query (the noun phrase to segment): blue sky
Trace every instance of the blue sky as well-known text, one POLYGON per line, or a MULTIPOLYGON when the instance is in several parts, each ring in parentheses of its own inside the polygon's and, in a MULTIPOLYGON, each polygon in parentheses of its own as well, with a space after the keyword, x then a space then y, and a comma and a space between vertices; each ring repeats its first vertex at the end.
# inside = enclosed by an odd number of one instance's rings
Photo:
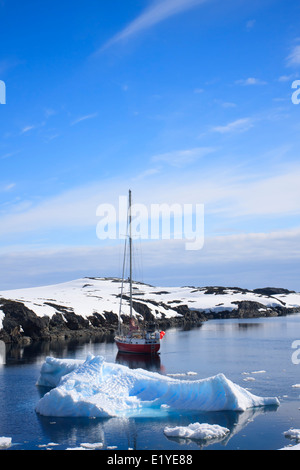
POLYGON ((135 201, 149 205, 153 203, 205 204, 205 247, 197 252, 186 252, 183 241, 161 240, 143 243, 143 281, 159 285, 239 285, 252 288, 271 284, 299 290, 300 226, 300 164, 299 157, 300 107, 292 103, 292 82, 300 77, 300 4, 295 0, 134 0, 42 1, 1 0, 0 77, 6 84, 6 105, 0 105, 0 220, 2 229, 0 235, 1 284, 3 289, 62 281, 88 275, 120 275, 120 245, 98 240, 96 234, 96 208, 101 203, 116 204, 119 196, 132 189, 135 201))

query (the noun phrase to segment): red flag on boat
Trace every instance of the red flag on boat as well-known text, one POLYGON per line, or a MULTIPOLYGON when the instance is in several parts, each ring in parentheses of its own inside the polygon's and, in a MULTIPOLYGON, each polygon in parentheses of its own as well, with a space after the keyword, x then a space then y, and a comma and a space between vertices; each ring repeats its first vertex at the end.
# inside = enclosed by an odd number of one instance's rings
POLYGON ((165 332, 163 331, 161 331, 160 334, 160 339, 161 339, 165 336, 165 332))

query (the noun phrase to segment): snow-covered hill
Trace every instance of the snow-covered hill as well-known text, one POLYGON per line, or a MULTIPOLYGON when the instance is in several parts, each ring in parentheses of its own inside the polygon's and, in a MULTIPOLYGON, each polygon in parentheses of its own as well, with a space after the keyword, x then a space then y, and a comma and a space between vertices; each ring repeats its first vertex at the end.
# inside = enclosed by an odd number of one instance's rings
MULTIPOLYGON (((42 287, 13 290, 0 292, 0 338, 7 342, 11 340, 17 341, 23 337, 28 337, 32 339, 45 338, 62 334, 64 330, 74 332, 83 330, 112 329, 116 327, 120 301, 121 283, 120 279, 114 278, 84 278, 60 284, 42 287)), ((258 289, 254 291, 237 288, 211 287, 155 287, 145 284, 135 282, 133 286, 134 298, 133 306, 135 314, 147 321, 155 320, 159 322, 169 324, 184 319, 188 321, 204 320, 208 318, 222 316, 232 316, 243 317, 281 315, 300 309, 300 294, 280 289, 258 289)), ((122 315, 129 315, 128 288, 128 283, 124 284, 124 300, 122 310, 122 315)))

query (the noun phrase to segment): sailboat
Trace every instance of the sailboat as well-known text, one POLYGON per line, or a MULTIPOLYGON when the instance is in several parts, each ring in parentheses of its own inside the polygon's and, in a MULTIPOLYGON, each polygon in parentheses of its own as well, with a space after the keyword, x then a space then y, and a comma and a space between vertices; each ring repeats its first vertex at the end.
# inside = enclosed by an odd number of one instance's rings
POLYGON ((160 348, 160 342, 166 332, 141 329, 133 316, 133 298, 132 291, 133 293, 132 280, 132 236, 131 219, 132 221, 131 209, 132 205, 131 190, 129 190, 129 201, 127 222, 127 226, 129 229, 129 236, 127 233, 125 244, 122 281, 121 290, 121 295, 119 313, 118 331, 115 337, 115 342, 118 348, 119 352, 125 353, 142 354, 157 354, 160 348), (129 326, 126 327, 121 320, 121 312, 123 296, 125 266, 126 260, 126 252, 127 238, 129 238, 130 272, 129 278, 130 290, 130 315, 129 326))

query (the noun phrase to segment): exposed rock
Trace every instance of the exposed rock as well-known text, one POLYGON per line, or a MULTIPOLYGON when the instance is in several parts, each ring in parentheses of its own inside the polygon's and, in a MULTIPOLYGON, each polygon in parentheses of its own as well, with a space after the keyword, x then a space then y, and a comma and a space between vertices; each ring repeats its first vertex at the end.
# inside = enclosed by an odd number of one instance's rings
POLYGON ((281 288, 277 288, 268 287, 264 288, 254 289, 253 292, 258 294, 272 296, 280 294, 286 294, 295 293, 295 291, 290 291, 286 289, 281 288))
POLYGON ((49 317, 39 317, 32 311, 28 309, 25 305, 20 302, 12 301, 4 299, 0 299, 2 306, 2 310, 5 315, 3 322, 3 328, 0 332, 0 341, 18 343, 28 342, 28 337, 32 340, 43 340, 50 339, 49 328, 49 324, 50 322, 49 317))

